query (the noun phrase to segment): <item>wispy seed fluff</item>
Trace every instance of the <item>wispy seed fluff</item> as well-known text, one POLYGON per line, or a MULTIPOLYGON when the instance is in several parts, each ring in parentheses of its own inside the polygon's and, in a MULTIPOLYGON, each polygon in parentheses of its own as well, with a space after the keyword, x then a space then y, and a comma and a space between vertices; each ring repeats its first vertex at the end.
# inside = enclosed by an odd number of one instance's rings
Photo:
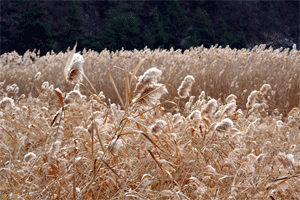
POLYGON ((260 94, 264 96, 264 95, 268 94, 266 93, 272 89, 270 85, 268 84, 264 84, 260 89, 260 94))
POLYGON ((208 113, 206 114, 211 115, 216 111, 217 107, 217 101, 214 99, 210 99, 212 100, 209 100, 204 109, 204 113, 208 113))
POLYGON ((47 90, 49 87, 49 81, 48 83, 47 81, 43 83, 41 87, 43 90, 47 90))
POLYGON ((199 96, 199 101, 202 101, 205 97, 205 91, 202 91, 200 95, 199 96))
POLYGON ((191 88, 193 84, 195 81, 194 77, 190 75, 187 75, 184 79, 184 81, 183 81, 178 89, 178 94, 180 98, 185 98, 189 96, 189 92, 191 91, 191 88))
POLYGON ((36 154, 32 153, 34 152, 30 152, 28 153, 24 156, 24 160, 25 162, 29 162, 31 160, 36 158, 36 154))
POLYGON ((172 122, 175 127, 179 127, 183 124, 185 119, 184 118, 180 113, 176 113, 178 114, 173 115, 172 122))
POLYGON ((80 89, 80 84, 77 83, 74 88, 74 90, 80 91, 80 90, 79 87, 80 89))
POLYGON ((56 156, 56 154, 60 148, 61 144, 61 141, 55 141, 52 145, 50 149, 49 157, 50 155, 50 157, 55 156, 56 156))
POLYGON ((118 153, 118 152, 120 148, 120 146, 121 148, 123 144, 121 140, 116 138, 117 139, 113 139, 109 145, 108 148, 108 150, 114 154, 118 153))
POLYGON ((144 75, 140 76, 134 92, 135 93, 135 97, 132 102, 136 102, 139 98, 144 96, 144 98, 139 100, 139 104, 144 106, 148 106, 152 105, 148 103, 150 103, 154 104, 154 105, 159 103, 159 99, 160 99, 162 95, 166 94, 168 91, 164 85, 163 87, 163 84, 156 83, 160 77, 162 73, 161 70, 155 68, 151 68, 144 73, 144 75))
POLYGON ((69 92, 66 97, 66 104, 75 102, 76 99, 81 99, 82 95, 81 94, 78 90, 73 90, 69 92))
POLYGON ((255 103, 252 107, 252 109, 248 112, 252 113, 250 112, 260 112, 265 111, 263 110, 269 107, 266 103, 260 103, 262 104, 259 103, 255 103))
POLYGON ((232 102, 232 101, 237 99, 237 98, 234 94, 230 94, 226 99, 225 102, 228 103, 232 102))
POLYGON ((150 85, 150 84, 157 83, 158 79, 161 77, 162 73, 162 71, 156 68, 150 68, 141 76, 140 76, 134 92, 136 94, 143 92, 144 88, 150 85))
POLYGON ((248 95, 246 107, 248 108, 255 104, 256 102, 257 97, 258 99, 259 92, 256 90, 254 90, 254 92, 253 90, 249 96, 248 95))
POLYGON ((10 109, 14 107, 14 100, 8 97, 4 97, 0 102, 0 108, 6 108, 10 109))
POLYGON ((190 119, 196 127, 199 127, 201 120, 201 112, 198 110, 194 110, 188 117, 188 119, 190 119))
POLYGON ((41 72, 39 72, 35 75, 34 80, 35 81, 36 81, 40 80, 41 74, 41 72))
POLYGON ((151 126, 151 128, 150 128, 152 133, 155 134, 159 134, 157 135, 161 134, 162 130, 160 129, 164 129, 163 130, 167 127, 167 123, 163 120, 157 120, 156 123, 151 126))
POLYGON ((198 110, 194 110, 188 117, 188 119, 195 121, 195 120, 199 120, 200 122, 201 118, 201 112, 198 110))
POLYGON ((224 112, 223 110, 223 115, 225 115, 229 116, 233 115, 236 110, 237 107, 236 102, 235 100, 232 100, 230 104, 229 102, 225 107, 224 112))
POLYGON ((227 118, 223 119, 216 127, 216 130, 221 131, 226 131, 226 132, 230 130, 233 126, 233 123, 231 119, 227 118))
POLYGON ((67 82, 73 83, 72 84, 81 82, 83 78, 82 74, 83 72, 83 65, 84 61, 83 56, 77 53, 75 53, 72 58, 69 64, 68 61, 64 71, 64 76, 67 82))

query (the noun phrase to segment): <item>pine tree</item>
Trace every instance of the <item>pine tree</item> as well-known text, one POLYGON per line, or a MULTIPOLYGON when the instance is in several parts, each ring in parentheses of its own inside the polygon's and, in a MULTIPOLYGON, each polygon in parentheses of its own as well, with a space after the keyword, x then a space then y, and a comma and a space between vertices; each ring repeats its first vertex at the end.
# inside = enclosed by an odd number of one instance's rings
POLYGON ((103 48, 106 48, 113 51, 121 49, 123 47, 127 50, 140 49, 144 48, 142 41, 142 36, 140 32, 140 28, 141 24, 138 13, 133 12, 138 10, 135 8, 130 8, 125 2, 119 2, 116 7, 111 9, 106 13, 107 17, 104 21, 105 25, 105 28, 103 32, 100 33, 101 37, 100 41, 103 48))
POLYGON ((13 18, 19 20, 19 24, 18 24, 16 33, 12 33, 12 37, 14 41, 14 45, 17 51, 21 54, 25 53, 28 49, 32 51, 35 49, 40 49, 42 54, 46 53, 46 52, 51 50, 53 46, 52 45, 53 41, 52 39, 55 34, 52 32, 51 23, 44 23, 40 20, 45 16, 45 12, 43 9, 44 4, 39 3, 37 0, 33 0, 29 1, 20 0, 15 2, 14 2, 16 6, 21 13, 20 15, 14 15, 13 18))
POLYGON ((190 10, 185 10, 180 6, 178 1, 176 1, 172 0, 172 1, 163 2, 163 7, 166 8, 166 12, 163 15, 163 26, 165 34, 165 40, 167 40, 168 41, 164 41, 165 48, 169 48, 173 47, 175 49, 182 48, 182 47, 179 42, 181 39, 185 38, 188 34, 188 33, 187 29, 189 25, 189 21, 186 15, 189 11, 190 10))
POLYGON ((81 14, 79 11, 79 2, 71 1, 67 1, 66 10, 67 8, 67 15, 63 19, 59 20, 60 27, 60 31, 57 34, 56 40, 57 40, 60 46, 59 52, 66 49, 70 46, 74 46, 74 45, 78 40, 78 44, 77 49, 79 50, 83 48, 83 44, 86 44, 87 42, 83 36, 83 31, 82 26, 83 22, 80 18, 81 14))
POLYGON ((204 47, 209 48, 215 43, 213 25, 208 14, 204 11, 203 11, 199 8, 198 8, 195 15, 191 20, 191 24, 193 27, 193 29, 189 31, 191 36, 191 37, 188 41, 188 45, 197 47, 198 46, 204 45, 204 47))
POLYGON ((242 33, 238 35, 236 41, 235 48, 239 49, 246 48, 247 44, 247 42, 245 38, 245 35, 242 33))
POLYGON ((244 34, 242 33, 237 36, 236 36, 227 30, 227 26, 228 27, 225 21, 221 18, 219 18, 217 22, 214 30, 215 30, 216 43, 217 43, 223 47, 224 49, 228 44, 232 49, 235 48, 240 49, 246 47, 246 42, 244 34))
POLYGON ((217 41, 218 45, 223 47, 224 49, 228 44, 228 40, 227 40, 229 36, 228 35, 227 26, 228 28, 228 26, 225 21, 221 18, 220 17, 217 21, 214 29, 215 31, 216 43, 217 41))
POLYGON ((166 34, 163 26, 162 16, 156 5, 155 7, 151 12, 153 16, 152 23, 151 21, 149 26, 151 26, 146 30, 148 31, 146 35, 145 33, 145 41, 147 42, 147 46, 151 48, 152 49, 156 49, 160 46, 163 49, 166 43, 167 45, 168 41, 168 34, 166 34))

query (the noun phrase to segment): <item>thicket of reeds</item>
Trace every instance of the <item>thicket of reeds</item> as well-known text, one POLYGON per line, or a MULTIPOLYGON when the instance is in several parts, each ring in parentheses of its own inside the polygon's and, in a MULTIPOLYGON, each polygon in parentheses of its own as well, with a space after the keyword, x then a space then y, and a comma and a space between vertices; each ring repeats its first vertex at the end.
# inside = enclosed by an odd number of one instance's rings
POLYGON ((22 57, 15 52, 0 55, 0 177, 0 198, 7 199, 300 199, 300 145, 299 74, 300 52, 294 47, 291 52, 270 49, 266 50, 264 45, 255 48, 251 51, 217 47, 208 48, 198 47, 184 52, 178 51, 154 50, 109 52, 105 50, 100 53, 91 51, 76 52, 76 46, 65 53, 54 54, 53 52, 41 57, 37 53, 28 51, 22 57))

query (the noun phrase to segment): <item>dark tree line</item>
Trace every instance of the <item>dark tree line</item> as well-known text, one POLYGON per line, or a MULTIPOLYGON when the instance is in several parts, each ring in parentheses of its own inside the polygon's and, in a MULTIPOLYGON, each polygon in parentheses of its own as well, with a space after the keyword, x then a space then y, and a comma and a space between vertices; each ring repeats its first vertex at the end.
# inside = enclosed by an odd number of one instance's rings
POLYGON ((106 48, 113 51, 120 50, 123 46, 125 50, 142 49, 146 46, 152 49, 160 48, 167 49, 171 48, 184 50, 189 48, 203 45, 208 48, 212 45, 217 44, 224 46, 230 45, 230 47, 239 49, 246 47, 246 41, 242 31, 240 35, 234 35, 227 30, 228 26, 224 20, 220 18, 214 25, 209 16, 205 11, 198 8, 195 15, 191 18, 186 17, 190 10, 184 10, 177 1, 165 1, 157 3, 147 16, 141 9, 144 3, 139 1, 136 5, 131 6, 125 2, 115 2, 115 6, 110 8, 105 14, 104 25, 104 29, 97 35, 92 35, 87 38, 83 36, 83 22, 80 17, 82 13, 80 13, 78 8, 79 2, 72 1, 68 1, 66 6, 67 14, 64 18, 59 21, 59 31, 53 31, 51 22, 42 22, 41 20, 46 14, 44 8, 44 2, 35 0, 28 1, 20 0, 15 2, 20 14, 11 16, 19 21, 16 33, 9 28, 1 28, 1 34, 3 34, 12 41, 11 47, 8 51, 16 50, 19 54, 23 54, 28 49, 40 49, 42 56, 53 49, 56 52, 65 51, 69 46, 72 47, 78 40, 78 45, 77 50, 81 51, 83 48, 92 49, 99 52, 106 48), (146 24, 141 22, 146 20, 146 24))

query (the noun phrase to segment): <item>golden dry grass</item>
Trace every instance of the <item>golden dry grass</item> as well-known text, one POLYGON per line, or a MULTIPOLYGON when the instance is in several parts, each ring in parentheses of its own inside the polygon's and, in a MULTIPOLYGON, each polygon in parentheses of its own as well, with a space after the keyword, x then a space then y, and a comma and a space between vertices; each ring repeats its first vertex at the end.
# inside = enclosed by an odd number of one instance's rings
POLYGON ((300 141, 299 124, 300 120, 299 99, 299 75, 300 52, 294 49, 291 53, 265 50, 263 45, 253 51, 225 49, 215 47, 208 49, 200 47, 181 52, 155 50, 110 52, 105 50, 100 53, 92 51, 82 52, 84 60, 83 71, 97 92, 84 80, 81 85, 66 85, 63 71, 70 54, 69 49, 66 53, 52 54, 40 57, 33 52, 26 52, 24 56, 18 56, 16 52, 1 55, 0 60, 1 69, 0 80, 5 82, 0 85, 0 161, 0 198, 15 199, 249 199, 300 199, 300 141), (188 84, 182 83, 186 76, 189 80, 196 79, 188 84), (60 121, 61 108, 63 104, 64 112, 60 121), (191 91, 182 90, 191 86, 191 91))

